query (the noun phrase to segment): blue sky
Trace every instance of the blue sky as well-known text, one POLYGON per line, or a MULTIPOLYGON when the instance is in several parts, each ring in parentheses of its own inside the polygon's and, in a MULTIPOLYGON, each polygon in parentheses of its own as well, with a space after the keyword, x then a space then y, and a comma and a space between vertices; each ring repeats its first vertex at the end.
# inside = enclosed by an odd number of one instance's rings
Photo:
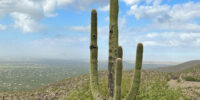
MULTIPOLYGON (((108 41, 109 9, 109 0, 0 0, 0 59, 10 60, 11 59, 64 59, 89 60, 89 51, 90 19, 90 13, 91 9, 97 9, 98 13, 98 30, 99 60, 108 60, 108 41)), ((136 46, 138 42, 142 42, 144 45, 144 61, 170 61, 179 62, 197 59, 200 59, 200 1, 196 0, 119 0, 120 9, 119 10, 119 44, 123 46, 124 50, 124 59, 135 61, 135 56, 136 46)))

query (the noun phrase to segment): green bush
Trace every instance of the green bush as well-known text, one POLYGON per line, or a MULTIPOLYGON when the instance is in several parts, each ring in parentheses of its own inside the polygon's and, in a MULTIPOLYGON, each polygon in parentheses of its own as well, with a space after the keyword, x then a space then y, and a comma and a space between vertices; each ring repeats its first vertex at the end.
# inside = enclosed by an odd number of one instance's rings
POLYGON ((180 98, 187 100, 185 96, 182 95, 181 90, 182 89, 173 89, 169 88, 167 84, 167 80, 162 80, 158 77, 159 78, 155 78, 154 80, 147 82, 145 82, 144 86, 143 84, 140 90, 140 92, 137 98, 139 99, 137 100, 180 100, 180 98))
POLYGON ((195 78, 190 76, 187 76, 183 78, 187 81, 189 81, 200 82, 200 80, 199 80, 195 78))

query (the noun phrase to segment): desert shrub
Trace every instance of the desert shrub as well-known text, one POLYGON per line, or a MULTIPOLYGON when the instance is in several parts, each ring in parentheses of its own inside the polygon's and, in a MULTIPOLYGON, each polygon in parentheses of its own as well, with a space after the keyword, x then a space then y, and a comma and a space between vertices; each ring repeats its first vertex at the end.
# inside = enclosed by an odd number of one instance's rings
POLYGON ((159 77, 155 79, 144 83, 141 88, 140 91, 140 92, 137 98, 139 99, 137 100, 179 100, 181 97, 182 99, 185 98, 186 100, 185 96, 182 95, 181 90, 182 89, 173 89, 169 88, 167 84, 167 80, 161 80, 159 77))
POLYGON ((73 93, 67 94, 66 98, 67 96, 67 99, 60 99, 63 100, 93 100, 89 85, 88 86, 89 83, 88 81, 88 84, 85 85, 81 88, 72 92, 73 93))
POLYGON ((191 76, 187 76, 183 78, 187 81, 189 81, 200 82, 200 80, 197 79, 191 76))
MULTIPOLYGON (((137 96, 138 100, 178 100, 181 98, 185 98, 182 94, 181 91, 181 89, 170 89, 167 84, 167 80, 162 78, 156 77, 158 78, 148 78, 148 80, 143 81, 140 88, 139 95, 137 96)), ((93 100, 92 97, 91 90, 90 92, 89 81, 88 83, 82 86, 83 87, 77 90, 73 91, 71 92, 73 93, 68 94, 66 100, 93 100)), ((125 75, 123 76, 122 89, 122 98, 124 98, 128 92, 129 89, 131 85, 131 78, 126 76, 128 76, 129 75, 125 75)), ((107 81, 105 77, 105 80, 101 80, 100 83, 100 90, 105 97, 107 94, 107 81)), ((186 100, 188 99, 184 99, 186 100)))

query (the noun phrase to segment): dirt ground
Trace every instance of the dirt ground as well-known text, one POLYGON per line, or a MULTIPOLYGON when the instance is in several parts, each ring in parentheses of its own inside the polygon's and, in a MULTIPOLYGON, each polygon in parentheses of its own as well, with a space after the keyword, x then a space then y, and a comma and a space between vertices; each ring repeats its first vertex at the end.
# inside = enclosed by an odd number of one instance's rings
POLYGON ((179 82, 176 80, 170 80, 168 83, 169 87, 172 88, 181 88, 183 93, 184 94, 188 96, 194 98, 191 100, 200 100, 200 82, 196 82, 184 81, 179 82))

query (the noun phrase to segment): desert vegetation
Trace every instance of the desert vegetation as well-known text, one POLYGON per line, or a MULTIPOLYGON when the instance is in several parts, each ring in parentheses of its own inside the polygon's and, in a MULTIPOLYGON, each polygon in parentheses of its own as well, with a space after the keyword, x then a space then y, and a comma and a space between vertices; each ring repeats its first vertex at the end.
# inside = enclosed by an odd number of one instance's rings
POLYGON ((14 63, 9 62, 5 62, 0 64, 0 91, 3 92, 11 92, 18 91, 16 92, 23 91, 27 91, 35 89, 40 88, 49 84, 52 83, 68 78, 79 75, 84 73, 88 73, 88 64, 82 63, 80 62, 76 64, 72 64, 68 63, 66 64, 62 62, 59 63, 61 64, 57 64, 55 65, 51 63, 50 64, 48 60, 46 63, 36 62, 12 62, 14 63), (85 69, 84 67, 85 65, 85 69))

